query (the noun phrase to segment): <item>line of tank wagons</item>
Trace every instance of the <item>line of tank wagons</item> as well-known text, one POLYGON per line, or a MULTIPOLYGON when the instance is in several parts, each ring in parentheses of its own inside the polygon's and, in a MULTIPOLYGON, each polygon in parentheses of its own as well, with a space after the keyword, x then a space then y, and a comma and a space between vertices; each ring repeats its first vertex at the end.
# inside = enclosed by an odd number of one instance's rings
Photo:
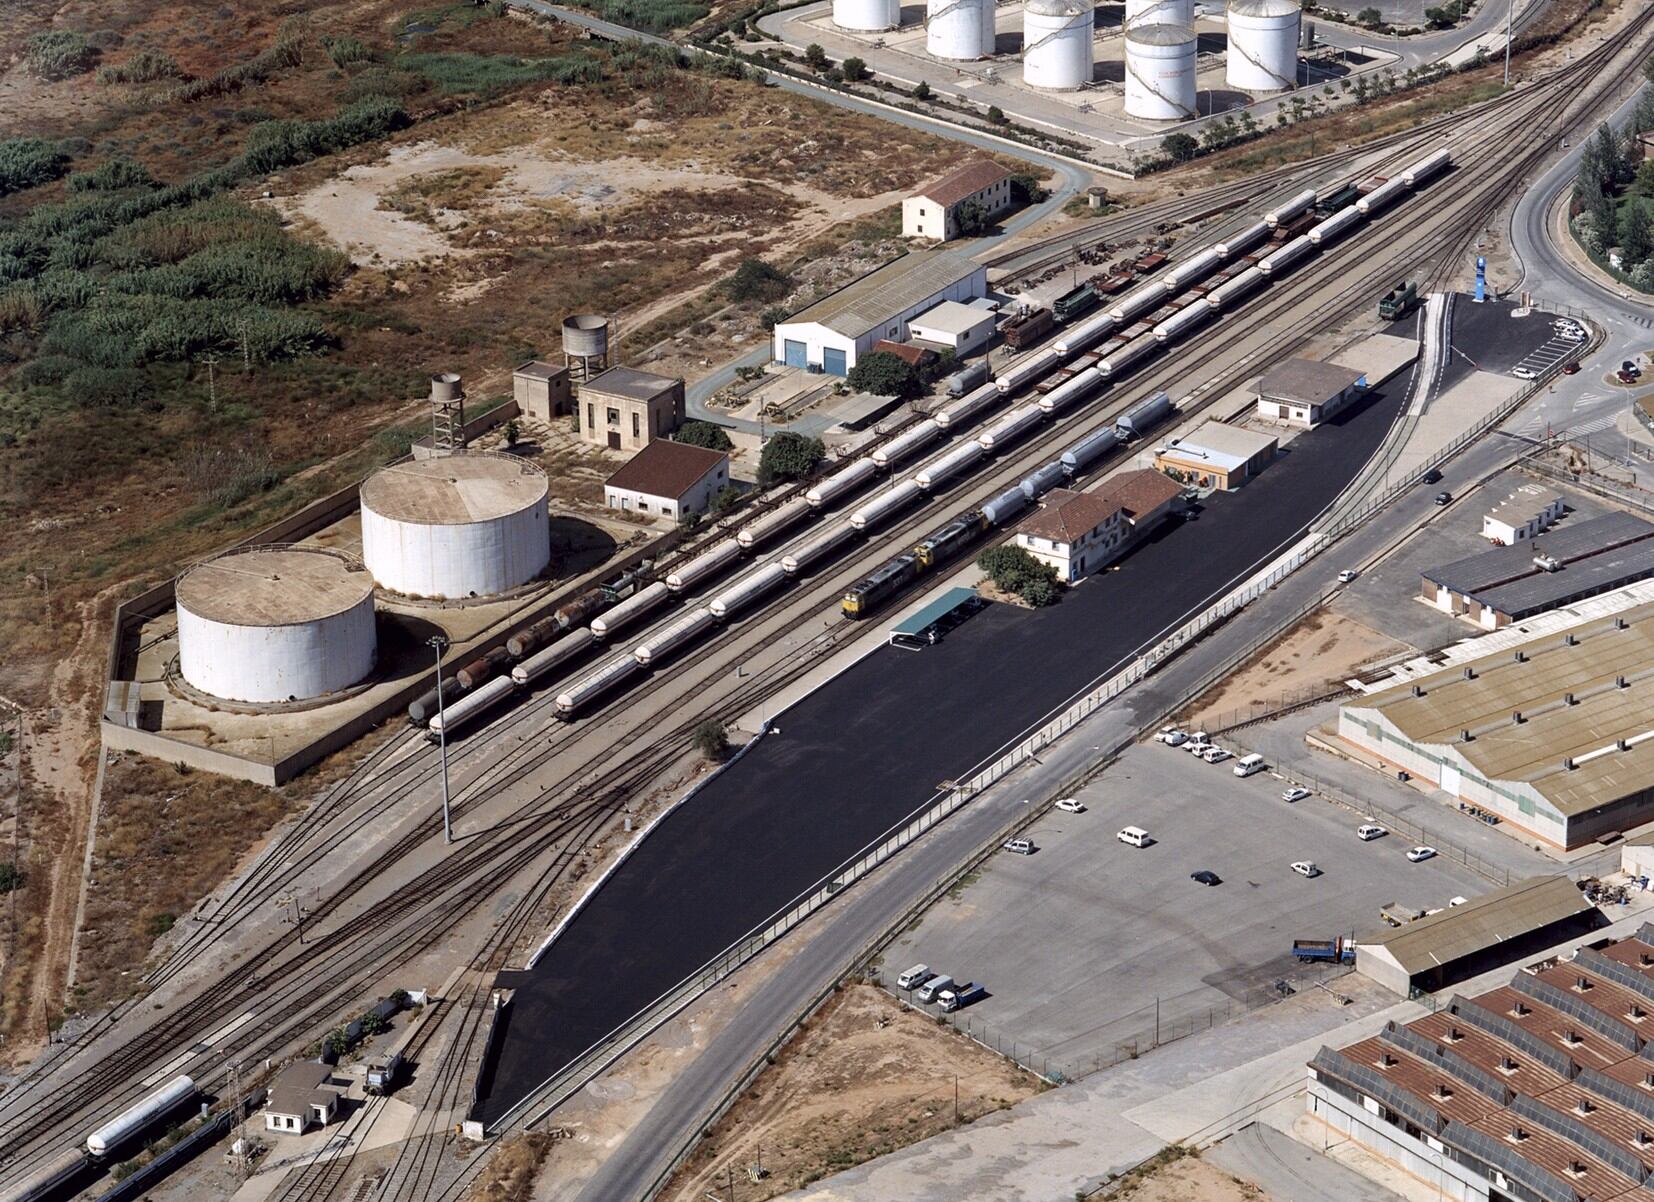
MULTIPOLYGON (((752 605, 770 592, 1050 418, 1091 397, 1167 342, 1181 337, 1451 164, 1450 150, 1438 150, 1266 253, 1255 253, 1279 229, 1301 223, 1318 199, 1313 188, 1302 191, 1232 237, 1208 247, 1130 293, 1101 315, 1070 327, 1053 346, 1021 362, 765 514, 655 582, 627 580, 589 590, 491 652, 462 667, 446 690, 461 694, 439 714, 435 688, 411 703, 408 717, 434 740, 470 724, 514 693, 559 672, 689 589, 709 583, 821 510, 924 450, 1005 397, 1057 378, 1037 400, 1011 410, 976 437, 963 440, 914 472, 874 493, 846 516, 734 580, 728 587, 570 683, 554 700, 558 716, 567 720, 752 605), (1153 326, 1138 319, 1228 266, 1239 270, 1153 326), (1102 353, 1085 354, 1108 338, 1102 353)), ((956 554, 986 530, 1000 526, 1058 483, 1071 479, 1110 450, 1165 419, 1174 407, 1163 392, 1142 402, 980 508, 959 515, 849 589, 841 605, 847 618, 861 619, 922 574, 956 554)))

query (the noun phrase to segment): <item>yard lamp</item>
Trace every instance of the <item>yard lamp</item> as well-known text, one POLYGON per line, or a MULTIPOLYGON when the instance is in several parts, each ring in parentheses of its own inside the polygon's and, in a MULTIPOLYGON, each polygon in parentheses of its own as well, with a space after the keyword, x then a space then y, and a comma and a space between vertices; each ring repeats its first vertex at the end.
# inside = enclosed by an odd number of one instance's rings
POLYGON ((446 724, 443 706, 442 675, 442 655, 449 645, 448 639, 440 633, 427 639, 427 644, 434 649, 435 657, 436 686, 439 728, 438 737, 441 772, 443 825, 445 844, 452 844, 452 835, 450 813, 449 782, 448 766, 446 754, 446 724))

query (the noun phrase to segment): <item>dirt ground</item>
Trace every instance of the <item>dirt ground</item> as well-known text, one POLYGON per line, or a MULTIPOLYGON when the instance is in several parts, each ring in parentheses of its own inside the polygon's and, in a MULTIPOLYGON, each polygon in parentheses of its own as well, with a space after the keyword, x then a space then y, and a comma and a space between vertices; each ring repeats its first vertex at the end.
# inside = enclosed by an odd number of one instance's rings
POLYGON ((1130 1199, 1134 1202, 1271 1202, 1271 1197, 1257 1187, 1217 1168, 1195 1156, 1184 1157, 1156 1164, 1128 1177, 1110 1197, 1114 1199, 1130 1199))
POLYGON ((904 1008, 879 988, 859 983, 846 986, 812 1019, 701 1144, 661 1195, 670 1202, 701 1202, 733 1168, 743 1202, 759 1202, 1013 1104, 1039 1091, 1039 1082, 962 1035, 919 1012, 904 1008), (765 1173, 761 1181, 749 1180, 748 1166, 761 1163, 765 1173))

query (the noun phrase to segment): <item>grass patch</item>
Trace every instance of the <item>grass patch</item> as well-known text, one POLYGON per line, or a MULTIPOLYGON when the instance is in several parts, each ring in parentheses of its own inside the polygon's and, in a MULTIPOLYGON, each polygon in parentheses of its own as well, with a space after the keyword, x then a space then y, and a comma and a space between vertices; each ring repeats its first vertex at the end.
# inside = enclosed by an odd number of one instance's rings
POLYGON ((40 138, 16 138, 0 141, 0 196, 42 185, 62 176, 68 169, 69 160, 54 143, 40 138))
POLYGON ((487 96, 531 83, 542 82, 564 85, 598 83, 602 78, 602 66, 597 60, 581 55, 531 59, 507 55, 490 55, 458 51, 404 54, 396 61, 399 68, 424 78, 444 94, 470 93, 487 96))

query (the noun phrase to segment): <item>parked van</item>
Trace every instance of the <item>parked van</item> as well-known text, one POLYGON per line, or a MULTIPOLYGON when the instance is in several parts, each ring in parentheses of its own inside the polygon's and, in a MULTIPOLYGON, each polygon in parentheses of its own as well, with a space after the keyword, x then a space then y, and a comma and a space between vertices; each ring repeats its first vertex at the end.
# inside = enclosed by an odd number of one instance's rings
POLYGON ((1146 847, 1152 840, 1149 834, 1145 829, 1134 826, 1128 826, 1117 832, 1117 840, 1139 848, 1146 847))
POLYGON ((955 983, 950 976, 945 974, 929 978, 914 994, 917 1001, 923 1004, 929 1004, 937 1000, 941 993, 954 987, 955 983))
POLYGON ((1262 756, 1258 754, 1250 754, 1237 761, 1232 770, 1237 777, 1246 777, 1264 770, 1267 766, 1262 756))
POLYGON ((934 974, 923 964, 918 964, 903 972, 897 979, 897 987, 903 990, 912 990, 931 978, 934 974))
POLYGON ((986 995, 984 987, 975 983, 967 983, 942 992, 939 996, 940 1008, 945 1012, 952 1012, 974 1003, 986 995))

